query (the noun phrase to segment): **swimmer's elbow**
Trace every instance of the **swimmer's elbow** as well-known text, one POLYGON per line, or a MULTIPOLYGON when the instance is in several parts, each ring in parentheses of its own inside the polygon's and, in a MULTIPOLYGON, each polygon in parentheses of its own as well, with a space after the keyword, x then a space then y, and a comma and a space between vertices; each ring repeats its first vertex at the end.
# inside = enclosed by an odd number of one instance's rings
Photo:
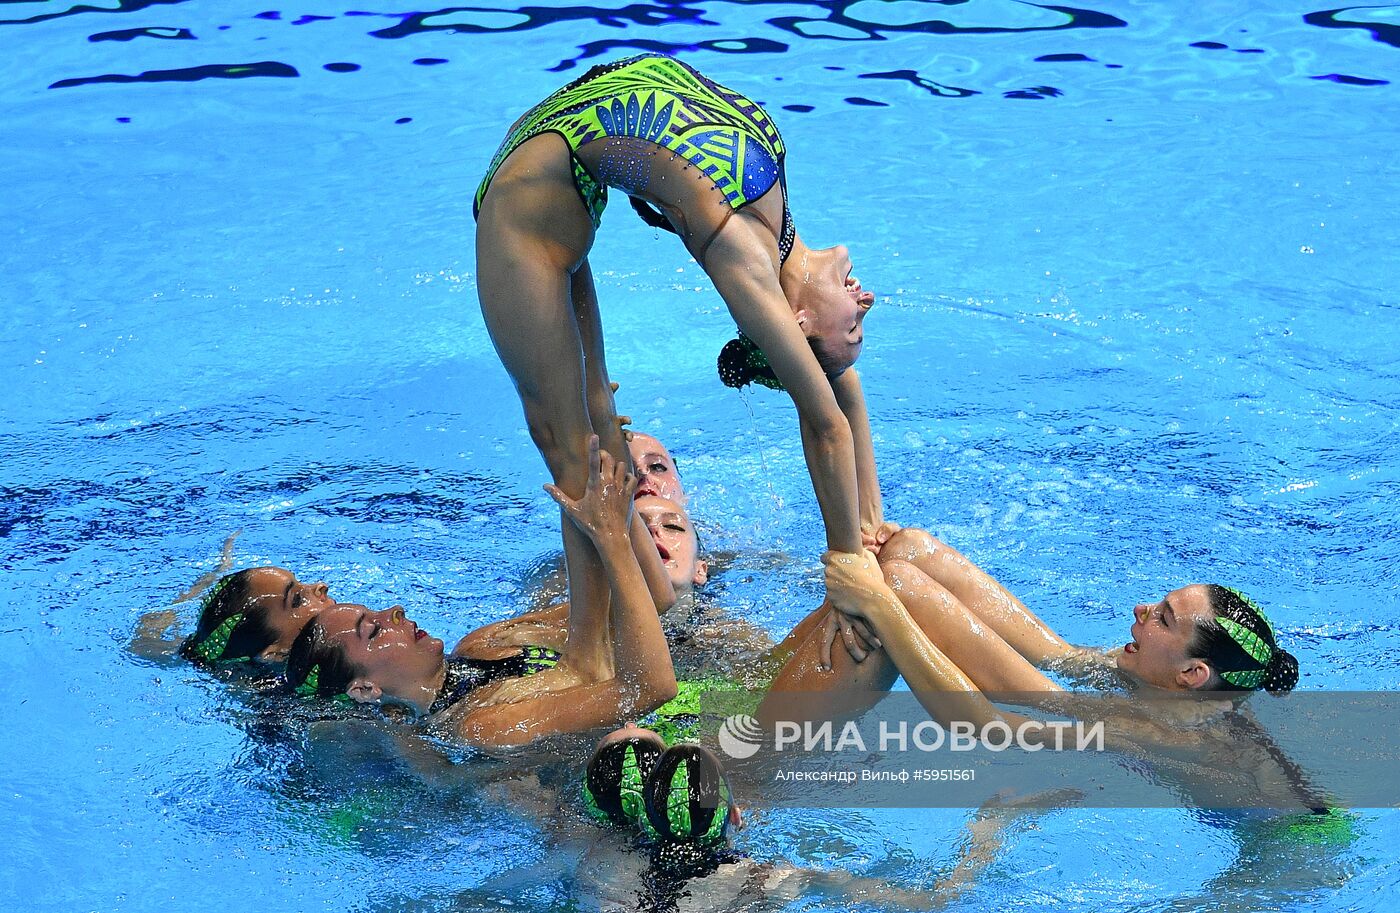
POLYGON ((818 410, 815 414, 803 414, 801 420, 804 440, 825 452, 837 453, 850 451, 853 446, 853 438, 847 418, 838 408, 818 410))
POLYGON ((678 692, 677 682, 673 670, 668 662, 665 667, 648 676, 642 681, 636 711, 639 715, 652 711, 675 698, 678 692))

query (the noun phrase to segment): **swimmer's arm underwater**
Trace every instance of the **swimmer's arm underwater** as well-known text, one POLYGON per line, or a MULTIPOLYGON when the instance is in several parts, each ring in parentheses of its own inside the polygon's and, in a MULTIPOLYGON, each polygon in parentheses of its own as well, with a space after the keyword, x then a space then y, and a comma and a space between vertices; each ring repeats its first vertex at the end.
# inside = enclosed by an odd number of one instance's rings
MULTIPOLYGON (((169 659, 176 656, 184 638, 180 632, 180 620, 173 610, 167 608, 145 613, 139 618, 137 628, 128 644, 128 650, 141 658, 155 660, 169 659)), ((212 570, 200 576, 190 587, 175 598, 170 605, 176 605, 198 597, 232 566, 233 543, 242 530, 236 530, 224 541, 217 566, 212 570)))

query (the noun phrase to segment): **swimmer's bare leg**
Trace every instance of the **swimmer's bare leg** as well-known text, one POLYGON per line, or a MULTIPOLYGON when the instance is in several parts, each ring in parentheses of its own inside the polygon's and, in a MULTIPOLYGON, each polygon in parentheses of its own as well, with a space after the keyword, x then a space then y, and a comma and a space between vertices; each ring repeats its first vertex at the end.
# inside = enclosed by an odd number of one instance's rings
POLYGON ((874 706, 892 686, 898 676, 898 670, 885 652, 876 647, 859 663, 845 650, 832 650, 830 669, 824 666, 822 655, 825 639, 824 625, 831 609, 824 604, 804 618, 773 653, 782 663, 757 713, 758 720, 768 723, 778 720, 844 721, 857 718, 874 706))
POLYGON ((622 464, 601 451, 589 461, 600 467, 584 499, 571 501, 557 491, 551 492, 578 523, 588 525, 605 567, 611 587, 617 596, 612 607, 612 628, 617 632, 615 676, 609 681, 584 683, 565 691, 543 694, 531 689, 539 675, 510 680, 485 700, 474 694, 443 713, 437 723, 470 743, 493 746, 518 746, 548 735, 617 725, 649 711, 675 696, 676 683, 665 635, 632 550, 627 528, 636 481, 622 464))
MULTIPOLYGON (((583 351, 586 394, 590 422, 600 439, 600 448, 626 463, 635 475, 635 467, 631 466, 630 453, 616 410, 614 388, 607 373, 600 309, 589 263, 586 259, 572 275, 571 296, 583 351)), ((675 603, 675 594, 652 538, 640 516, 634 513, 630 530, 635 553, 658 612, 663 612, 675 603)))
MULTIPOLYGON (((545 460, 556 486, 572 497, 582 497, 586 485, 588 440, 593 433, 586 392, 583 344, 573 302, 574 273, 586 267, 586 252, 593 242, 593 227, 582 205, 559 206, 560 199, 577 199, 570 160, 562 139, 548 134, 524 143, 498 171, 480 210, 477 235, 478 289, 485 323, 501 361, 516 385, 531 436, 545 460)), ((558 671, 546 679, 606 680, 613 672, 607 636, 608 584, 595 548, 561 512, 561 527, 570 594, 570 638, 558 671)))
POLYGON ((1040 665, 1075 652, 1076 648, 1066 642, 998 581, 975 563, 925 530, 910 527, 898 530, 880 550, 881 565, 894 560, 912 564, 954 595, 967 608, 1033 664, 1040 665))

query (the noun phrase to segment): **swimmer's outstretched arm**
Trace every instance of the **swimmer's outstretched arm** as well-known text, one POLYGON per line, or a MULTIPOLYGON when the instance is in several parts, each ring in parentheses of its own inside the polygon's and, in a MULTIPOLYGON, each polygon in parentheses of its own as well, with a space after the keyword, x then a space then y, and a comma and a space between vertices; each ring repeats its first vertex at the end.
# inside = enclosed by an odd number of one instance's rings
POLYGON ((852 434, 858 492, 860 526, 867 548, 882 545, 893 531, 886 524, 874 453, 871 427, 860 377, 855 368, 850 368, 830 382, 839 407, 847 420, 852 434))
MULTIPOLYGON (((619 461, 600 449, 596 434, 590 440, 590 467, 589 486, 582 501, 574 501, 552 484, 545 488, 595 544, 607 572, 613 595, 610 611, 615 678, 633 691, 623 703, 624 716, 645 713, 674 696, 676 684, 668 645, 651 595, 632 547, 631 532, 635 518, 632 506, 638 478, 629 471, 630 462, 619 461)), ((648 535, 647 547, 655 554, 655 546, 648 535)))
MULTIPOLYGON (((144 613, 139 619, 137 628, 128 644, 129 652, 146 659, 159 660, 169 659, 175 656, 184 639, 180 634, 180 620, 173 610, 167 608, 144 613)), ((172 601, 172 606, 198 597, 232 566, 233 545, 242 530, 235 530, 223 543, 217 566, 197 579, 191 586, 172 601)))

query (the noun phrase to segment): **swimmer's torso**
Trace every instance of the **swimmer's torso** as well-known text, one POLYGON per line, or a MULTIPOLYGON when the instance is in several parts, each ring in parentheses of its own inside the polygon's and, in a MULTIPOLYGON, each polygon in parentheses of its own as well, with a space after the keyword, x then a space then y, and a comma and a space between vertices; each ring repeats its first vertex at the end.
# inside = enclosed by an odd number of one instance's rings
POLYGON ((518 148, 545 134, 557 135, 567 147, 573 185, 596 230, 610 185, 659 207, 685 240, 708 237, 735 211, 755 203, 754 212, 777 239, 792 234, 782 190, 785 147, 775 125, 755 102, 710 80, 684 64, 668 57, 645 55, 598 67, 541 101, 517 121, 498 150, 475 196, 477 214, 498 176, 506 182, 520 178, 506 162, 518 148))

